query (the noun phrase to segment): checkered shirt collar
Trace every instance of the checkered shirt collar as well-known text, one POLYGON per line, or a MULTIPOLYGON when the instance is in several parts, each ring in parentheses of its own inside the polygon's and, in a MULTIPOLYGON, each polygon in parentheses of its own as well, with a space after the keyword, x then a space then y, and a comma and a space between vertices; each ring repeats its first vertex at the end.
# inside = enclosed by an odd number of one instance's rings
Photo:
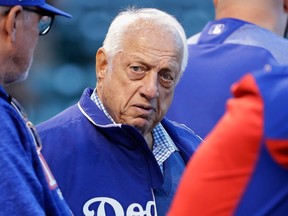
POLYGON ((103 111, 107 118, 108 117, 110 119, 113 124, 117 124, 116 123, 106 110, 104 107, 104 106, 100 100, 96 91, 96 89, 94 89, 94 90, 90 97, 92 101, 96 104, 101 111, 103 111))
MULTIPOLYGON (((163 172, 163 164, 166 159, 175 151, 179 151, 178 149, 169 135, 164 128, 160 122, 152 131, 154 140, 153 151, 152 151, 156 159, 156 160, 160 167, 162 172, 163 172)), ((110 119, 113 124, 117 124, 116 123, 109 114, 104 107, 97 94, 96 89, 94 89, 94 90, 90 97, 93 102, 97 105, 99 109, 103 111, 106 116, 110 119)))

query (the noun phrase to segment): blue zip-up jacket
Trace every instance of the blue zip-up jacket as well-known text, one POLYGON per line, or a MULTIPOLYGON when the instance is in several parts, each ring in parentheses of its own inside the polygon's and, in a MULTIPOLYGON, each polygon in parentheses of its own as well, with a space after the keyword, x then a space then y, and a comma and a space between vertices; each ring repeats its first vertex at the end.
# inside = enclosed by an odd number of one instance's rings
MULTIPOLYGON (((75 215, 114 215, 118 216, 127 215, 133 215, 133 213, 157 215, 153 190, 163 184, 163 177, 161 171, 153 154, 148 147, 142 135, 133 127, 121 124, 113 125, 111 122, 90 98, 93 90, 88 87, 84 92, 78 104, 69 108, 53 118, 43 123, 37 127, 43 142, 43 153, 56 178, 63 193, 65 199, 75 215)), ((168 133, 178 148, 183 159, 186 163, 195 150, 201 139, 197 136, 190 129, 171 121, 164 119, 161 123, 168 133)))
POLYGON ((37 153, 34 141, 20 114, 11 104, 11 99, 4 89, 0 85, 0 204, 0 216, 46 216, 58 216, 71 215, 71 213, 61 194, 56 182, 45 163, 43 158, 40 153, 37 153))

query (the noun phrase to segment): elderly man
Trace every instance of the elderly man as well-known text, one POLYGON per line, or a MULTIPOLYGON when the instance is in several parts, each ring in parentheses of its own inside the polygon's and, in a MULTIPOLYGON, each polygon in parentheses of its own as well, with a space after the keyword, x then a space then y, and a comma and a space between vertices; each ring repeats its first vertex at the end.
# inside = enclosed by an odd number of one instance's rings
POLYGON ((50 5, 46 4, 44 0, 0 0, 0 107, 0 168, 1 172, 0 179, 0 189, 1 187, 0 200, 1 206, 0 211, 0 215, 38 215, 71 215, 69 209, 64 201, 59 189, 44 160, 40 153, 41 145, 37 137, 36 132, 32 124, 28 119, 20 105, 5 91, 3 87, 12 83, 24 80, 27 76, 32 62, 34 50, 38 41, 39 35, 45 35, 50 29, 55 15, 70 17, 70 15, 50 5))
POLYGON ((185 34, 183 29, 176 19, 166 13, 156 9, 128 9, 117 16, 110 26, 103 45, 96 54, 96 66, 97 84, 95 89, 86 88, 78 104, 69 108, 57 116, 38 126, 40 135, 43 139, 44 154, 56 177, 67 201, 76 215, 160 215, 165 215, 175 191, 185 165, 201 140, 190 129, 164 118, 173 98, 174 90, 187 64, 187 48, 185 34))

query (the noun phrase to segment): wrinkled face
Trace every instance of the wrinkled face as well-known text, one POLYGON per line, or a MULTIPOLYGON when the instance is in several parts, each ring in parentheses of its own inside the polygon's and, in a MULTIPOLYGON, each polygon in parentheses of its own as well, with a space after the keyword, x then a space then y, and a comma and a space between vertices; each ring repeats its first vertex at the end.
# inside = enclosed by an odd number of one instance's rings
POLYGON ((127 30, 122 48, 111 60, 108 65, 108 60, 104 50, 100 49, 97 54, 97 89, 98 94, 103 104, 109 113, 116 122, 135 126, 143 136, 148 133, 163 119, 172 101, 177 78, 178 79, 181 67, 182 55, 181 51, 182 49, 179 37, 175 38, 171 32, 156 26, 152 27, 150 23, 138 23, 137 26, 132 26, 127 30))

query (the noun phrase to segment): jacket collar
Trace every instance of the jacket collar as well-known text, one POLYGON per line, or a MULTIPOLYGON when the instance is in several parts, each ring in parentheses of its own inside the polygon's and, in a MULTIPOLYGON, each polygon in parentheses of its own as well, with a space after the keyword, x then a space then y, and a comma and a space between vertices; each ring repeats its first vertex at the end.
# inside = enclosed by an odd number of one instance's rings
POLYGON ((100 127, 121 127, 121 124, 113 124, 109 118, 104 114, 90 98, 91 94, 93 93, 93 89, 91 88, 86 88, 83 93, 81 98, 80 99, 79 103, 78 101, 78 106, 81 111, 86 118, 95 125, 99 126, 100 127))

